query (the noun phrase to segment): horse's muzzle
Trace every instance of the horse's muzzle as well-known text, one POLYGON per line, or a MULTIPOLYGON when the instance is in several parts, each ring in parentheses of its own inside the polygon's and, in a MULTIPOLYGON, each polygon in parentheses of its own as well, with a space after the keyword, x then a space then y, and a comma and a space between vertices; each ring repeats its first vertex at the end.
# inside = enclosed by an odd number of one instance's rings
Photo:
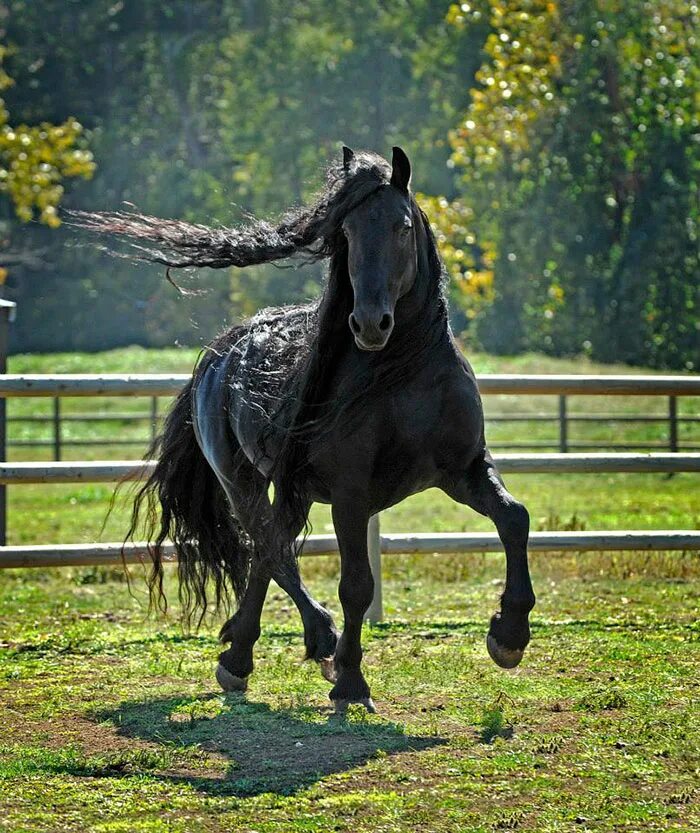
POLYGON ((349 317, 349 325, 359 349, 366 351, 379 351, 385 347, 393 330, 394 324, 394 318, 391 313, 385 312, 379 317, 375 315, 371 316, 354 311, 349 317))

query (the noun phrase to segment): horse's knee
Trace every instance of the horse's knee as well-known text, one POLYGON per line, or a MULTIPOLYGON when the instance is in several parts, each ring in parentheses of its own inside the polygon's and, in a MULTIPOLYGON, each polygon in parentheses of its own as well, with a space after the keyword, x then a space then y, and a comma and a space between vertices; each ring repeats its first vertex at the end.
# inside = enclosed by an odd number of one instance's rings
POLYGON ((499 513, 495 520, 500 537, 506 545, 511 544, 516 545, 525 543, 529 534, 530 518, 529 513, 525 506, 517 501, 514 501, 505 505, 499 513))
POLYGON ((368 564, 367 568, 342 577, 339 587, 339 598, 344 610, 359 611, 362 616, 371 604, 374 592, 374 580, 368 564))

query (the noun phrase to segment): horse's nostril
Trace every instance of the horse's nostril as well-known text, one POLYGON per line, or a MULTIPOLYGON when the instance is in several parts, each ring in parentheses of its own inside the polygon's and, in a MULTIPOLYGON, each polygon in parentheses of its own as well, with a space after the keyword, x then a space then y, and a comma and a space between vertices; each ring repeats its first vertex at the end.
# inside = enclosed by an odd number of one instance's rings
POLYGON ((392 316, 389 314, 384 314, 379 324, 380 331, 385 331, 389 329, 392 323, 392 316))
POLYGON ((351 329, 356 335, 360 333, 361 329, 360 326, 355 317, 354 314, 351 313, 349 317, 349 321, 351 329))

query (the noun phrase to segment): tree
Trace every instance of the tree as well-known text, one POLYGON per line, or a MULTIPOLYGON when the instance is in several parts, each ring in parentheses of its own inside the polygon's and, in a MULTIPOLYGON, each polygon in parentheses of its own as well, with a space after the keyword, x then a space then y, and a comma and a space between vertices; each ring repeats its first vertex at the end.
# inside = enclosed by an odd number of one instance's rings
MULTIPOLYGON (((95 167, 92 157, 83 140, 83 128, 75 118, 69 118, 57 126, 46 121, 34 126, 23 124, 11 125, 4 99, 0 98, 0 191, 10 198, 17 217, 25 223, 36 217, 52 229, 60 225, 57 209, 64 192, 63 181, 68 178, 76 177, 91 178, 95 167)), ((14 85, 13 81, 2 66, 8 51, 6 46, 0 44, 0 92, 14 85)))
POLYGON ((476 330, 484 346, 501 352, 542 348, 557 355, 589 351, 598 359, 687 368, 697 367, 700 332, 698 328, 698 247, 700 159, 700 67, 697 56, 700 22, 697 3, 678 0, 625 3, 620 0, 521 0, 452 6, 447 19, 461 31, 488 17, 491 31, 485 42, 485 61, 477 75, 468 106, 451 134, 452 161, 460 175, 460 218, 478 247, 493 251, 493 305, 478 320, 476 330))
MULTIPOLYGON (((18 48, 15 63, 19 89, 10 104, 30 123, 41 116, 61 123, 69 112, 78 113, 89 131, 98 169, 92 181, 70 191, 71 206, 111 209, 131 201, 144 211, 206 222, 235 223, 250 213, 268 217, 310 196, 317 186, 327 159, 338 156, 342 142, 387 153, 393 143, 404 144, 414 162, 416 188, 451 196, 452 176, 446 164, 450 151, 446 131, 462 107, 479 61, 481 30, 466 38, 444 20, 444 7, 426 0, 389 0, 385 3, 314 0, 196 0, 145 0, 141 4, 96 0, 88 4, 63 0, 7 0, 12 12, 8 33, 18 48)), ((182 301, 156 270, 139 270, 119 260, 108 260, 86 247, 70 247, 76 235, 63 229, 47 241, 42 229, 32 228, 27 234, 35 245, 47 244, 54 270, 40 280, 24 280, 15 290, 24 310, 17 336, 23 348, 94 347, 127 342, 158 344, 205 339, 231 313, 237 317, 261 306, 307 298, 319 289, 321 269, 280 270, 268 267, 231 274, 204 273, 192 279, 213 290, 206 297, 182 301), (67 322, 49 335, 46 320, 67 322)))

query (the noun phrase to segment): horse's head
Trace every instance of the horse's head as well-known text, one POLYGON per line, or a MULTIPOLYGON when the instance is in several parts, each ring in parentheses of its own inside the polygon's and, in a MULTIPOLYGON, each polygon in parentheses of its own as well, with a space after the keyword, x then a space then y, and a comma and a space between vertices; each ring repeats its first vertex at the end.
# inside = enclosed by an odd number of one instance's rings
MULTIPOLYGON (((354 295, 354 308, 349 317, 349 325, 357 345, 361 350, 376 351, 385 347, 394 327, 394 313, 398 299, 411 289, 417 275, 417 257, 416 234, 409 190, 411 171, 410 163, 402 148, 393 147, 391 182, 385 187, 381 187, 347 214, 342 225, 348 244, 348 268, 354 295)), ((348 148, 344 148, 344 164, 347 170, 353 162, 353 152, 348 148)))

